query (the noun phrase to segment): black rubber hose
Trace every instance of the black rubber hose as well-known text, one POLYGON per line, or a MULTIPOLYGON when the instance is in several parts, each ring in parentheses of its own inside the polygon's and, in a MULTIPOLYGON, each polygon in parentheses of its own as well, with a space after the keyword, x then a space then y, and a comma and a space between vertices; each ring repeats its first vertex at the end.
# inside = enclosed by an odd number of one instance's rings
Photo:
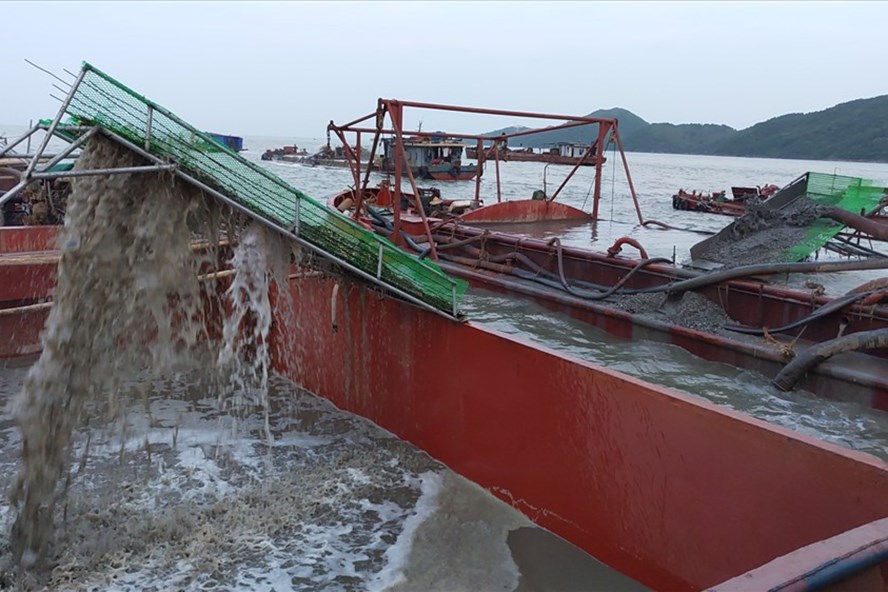
MULTIPOLYGON (((838 311, 857 302, 869 296, 872 292, 864 292, 836 298, 815 310, 812 314, 784 326, 766 329, 770 333, 779 333, 791 330, 838 311)), ((731 331, 749 335, 761 336, 765 334, 765 330, 761 328, 750 327, 739 325, 725 325, 724 328, 731 331)))
POLYGON ((782 369, 772 382, 775 387, 783 391, 791 391, 807 371, 827 359, 838 354, 853 351, 862 351, 872 349, 888 347, 888 327, 870 331, 854 333, 815 345, 798 355, 782 369))
POLYGON ((546 279, 522 270, 513 269, 513 273, 519 277, 541 283, 564 290, 570 294, 588 300, 603 300, 615 294, 634 274, 650 264, 665 262, 671 262, 671 259, 659 258, 649 258, 639 262, 624 276, 610 288, 602 292, 592 292, 571 286, 563 286, 559 281, 546 279))

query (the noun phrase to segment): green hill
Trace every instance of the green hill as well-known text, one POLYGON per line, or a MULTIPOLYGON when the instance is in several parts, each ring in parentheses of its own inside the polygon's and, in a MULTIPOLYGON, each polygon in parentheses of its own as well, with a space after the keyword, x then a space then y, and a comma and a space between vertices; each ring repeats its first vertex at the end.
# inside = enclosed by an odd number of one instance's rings
POLYGON ((713 147, 712 154, 824 160, 842 160, 888 162, 888 95, 867 99, 861 99, 840 104, 822 111, 803 114, 789 114, 774 118, 738 132, 713 147))
MULTIPOLYGON (((629 111, 621 108, 603 109, 592 112, 587 116, 618 119, 620 134, 626 151, 672 153, 833 160, 888 162, 888 95, 851 101, 818 112, 783 115, 739 131, 725 125, 650 123, 629 111)), ((594 126, 582 126, 565 130, 545 131, 513 140, 510 145, 541 147, 559 142, 588 142, 598 134, 594 126)), ((515 126, 485 133, 491 136, 528 129, 515 126)))

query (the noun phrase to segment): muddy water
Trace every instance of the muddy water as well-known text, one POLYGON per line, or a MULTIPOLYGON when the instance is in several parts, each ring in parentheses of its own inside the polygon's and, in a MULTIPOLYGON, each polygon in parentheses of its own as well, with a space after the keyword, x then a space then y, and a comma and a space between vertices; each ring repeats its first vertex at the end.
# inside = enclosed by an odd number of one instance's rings
MULTIPOLYGON (((218 384, 213 364, 205 368, 125 385, 116 402, 125 409, 126 429, 106 423, 106 408, 98 403, 88 406, 74 436, 72 467, 79 472, 67 492, 48 574, 18 582, 17 589, 84 590, 525 590, 638 590, 642 588, 553 535, 532 525, 525 517, 407 443, 274 375, 269 378, 269 423, 272 441, 266 437, 264 412, 258 408, 236 420, 220 409, 218 384)), ((19 466, 20 435, 7 411, 0 415, 0 486, 6 488, 19 466)), ((0 369, 0 404, 19 392, 29 365, 25 361, 0 369)), ((5 501, 0 507, 0 519, 8 522, 13 511, 5 501)), ((5 529, 0 543, 6 556, 9 543, 5 529)))

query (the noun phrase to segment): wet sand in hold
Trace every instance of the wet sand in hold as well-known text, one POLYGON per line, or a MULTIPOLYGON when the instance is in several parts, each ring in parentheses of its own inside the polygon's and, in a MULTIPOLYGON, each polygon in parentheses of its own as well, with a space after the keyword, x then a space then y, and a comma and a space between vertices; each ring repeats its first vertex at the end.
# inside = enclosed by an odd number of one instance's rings
MULTIPOLYGON (((234 421, 218 408, 212 380, 194 373, 134 386, 118 398, 126 406, 126 427, 102 424, 103 410, 92 406, 85 412, 92 429, 81 425, 75 432, 73 468, 83 459, 89 437, 84 471, 72 481, 51 556, 51 572, 11 583, 8 563, 5 579, 12 589, 101 590, 400 590, 638 590, 642 587, 552 534, 533 525, 526 517, 417 449, 362 418, 340 410, 277 376, 271 378, 269 419, 275 445, 267 446, 264 412, 258 408, 234 421)), ((0 486, 6 487, 19 466, 20 435, 7 411, 0 418, 0 486)), ((20 390, 28 366, 16 361, 0 369, 0 405, 20 390)), ((0 545, 8 561, 10 507, 4 499, 0 512, 5 525, 0 545)))

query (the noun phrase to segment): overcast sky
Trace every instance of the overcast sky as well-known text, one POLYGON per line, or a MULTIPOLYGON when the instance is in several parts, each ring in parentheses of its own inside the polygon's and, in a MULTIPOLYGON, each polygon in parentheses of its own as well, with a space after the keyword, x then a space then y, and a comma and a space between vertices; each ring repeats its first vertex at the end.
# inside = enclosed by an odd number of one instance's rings
MULTIPOLYGON (((59 105, 49 97, 53 80, 24 62, 25 57, 55 72, 77 71, 84 59, 203 129, 242 135, 321 137, 330 119, 341 123, 372 111, 378 97, 583 115, 598 108, 624 107, 650 122, 723 123, 739 129, 784 113, 818 111, 844 101, 888 94, 888 2, 850 2, 499 2, 267 2, 115 2, 0 2, 0 26, 4 48, 0 124, 27 124, 28 120, 54 115, 59 105)), ((424 129, 477 132, 523 122, 512 119, 457 119, 447 114, 413 114, 408 123, 424 120, 424 129)))

